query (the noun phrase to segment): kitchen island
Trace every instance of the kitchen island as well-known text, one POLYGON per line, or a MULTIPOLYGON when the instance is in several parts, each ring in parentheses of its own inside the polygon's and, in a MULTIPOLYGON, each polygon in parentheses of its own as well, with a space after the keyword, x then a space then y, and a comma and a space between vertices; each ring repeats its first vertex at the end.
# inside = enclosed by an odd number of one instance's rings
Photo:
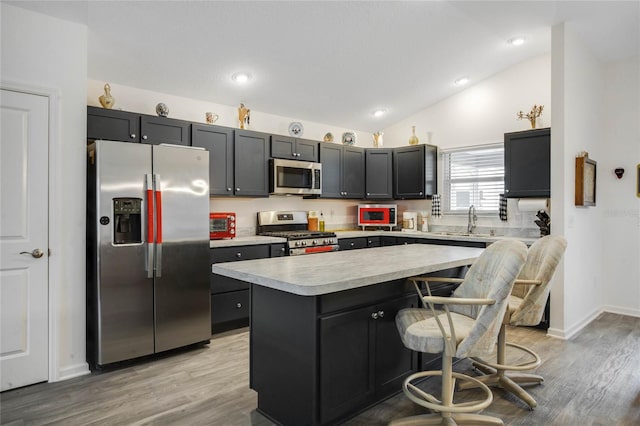
POLYGON ((405 377, 418 369, 418 355, 404 348, 397 333, 394 318, 399 309, 418 306, 419 301, 407 277, 463 267, 472 263, 483 249, 435 245, 412 244, 369 249, 214 264, 211 272, 251 283, 250 354, 250 385, 258 394, 258 411, 277 423, 285 425, 309 425, 332 424, 343 420, 399 391, 405 377))

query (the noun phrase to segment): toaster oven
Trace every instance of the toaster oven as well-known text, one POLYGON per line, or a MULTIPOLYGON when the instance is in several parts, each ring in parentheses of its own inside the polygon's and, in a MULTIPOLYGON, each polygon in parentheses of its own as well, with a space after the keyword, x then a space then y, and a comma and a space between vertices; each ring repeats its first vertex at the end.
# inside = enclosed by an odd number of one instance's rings
POLYGON ((360 204, 358 207, 358 225, 364 229, 367 226, 389 227, 390 230, 397 225, 397 205, 393 204, 360 204))
POLYGON ((210 239, 217 239, 234 238, 236 235, 236 214, 229 212, 212 212, 209 217, 210 239))

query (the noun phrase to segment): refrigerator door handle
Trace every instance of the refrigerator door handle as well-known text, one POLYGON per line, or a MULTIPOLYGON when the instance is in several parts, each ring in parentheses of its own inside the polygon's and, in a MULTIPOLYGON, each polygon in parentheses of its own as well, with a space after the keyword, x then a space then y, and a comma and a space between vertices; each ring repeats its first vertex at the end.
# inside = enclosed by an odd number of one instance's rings
POLYGON ((155 250, 155 273, 156 277, 161 277, 162 273, 162 202, 162 192, 160 174, 154 174, 155 204, 156 221, 155 250))
POLYGON ((145 266, 148 278, 153 278, 154 264, 154 207, 153 186, 152 177, 149 173, 145 175, 146 197, 146 214, 147 226, 145 266))

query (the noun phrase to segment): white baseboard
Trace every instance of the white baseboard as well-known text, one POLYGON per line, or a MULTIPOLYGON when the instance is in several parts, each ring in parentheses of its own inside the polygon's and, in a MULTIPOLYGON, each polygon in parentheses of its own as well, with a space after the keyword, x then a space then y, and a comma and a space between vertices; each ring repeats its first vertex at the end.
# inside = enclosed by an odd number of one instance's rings
POLYGON ((58 376, 56 381, 61 381, 85 375, 90 374, 90 370, 87 362, 78 364, 62 368, 58 372, 58 376))
POLYGON ((623 307, 612 306, 610 305, 606 305, 602 308, 604 312, 636 317, 640 317, 640 309, 636 309, 623 307))
POLYGON ((597 308, 589 314, 583 319, 579 321, 570 327, 566 329, 549 328, 547 331, 548 336, 566 340, 570 339, 574 336, 595 319, 605 310, 601 308, 597 308))

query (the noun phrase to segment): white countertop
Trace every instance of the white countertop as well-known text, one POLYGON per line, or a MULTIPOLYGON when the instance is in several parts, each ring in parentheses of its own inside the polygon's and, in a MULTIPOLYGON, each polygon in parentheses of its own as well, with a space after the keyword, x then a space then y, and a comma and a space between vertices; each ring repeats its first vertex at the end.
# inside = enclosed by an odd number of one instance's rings
POLYGON ((244 237, 240 237, 229 239, 210 240, 210 248, 227 247, 250 245, 270 244, 275 243, 285 243, 287 240, 284 238, 275 237, 259 236, 248 236, 244 237))
MULTIPOLYGON (((335 231, 338 239, 377 236, 385 236, 432 239, 458 241, 493 242, 503 239, 513 238, 524 242, 525 244, 530 245, 537 240, 535 238, 525 238, 505 236, 490 236, 482 234, 465 236, 461 235, 449 235, 436 232, 409 232, 395 231, 373 230, 369 231, 355 230, 349 231, 335 231)), ((230 239, 210 240, 210 248, 227 247, 279 243, 286 243, 286 238, 259 236, 246 236, 230 239)))
POLYGON ((331 252, 300 256, 293 256, 213 264, 212 269, 213 273, 303 296, 314 296, 346 290, 470 264, 479 256, 483 249, 463 247, 410 244, 403 245, 355 250, 331 252))
POLYGON ((456 235, 453 233, 429 232, 421 232, 417 231, 413 232, 377 230, 368 231, 356 230, 348 231, 336 231, 337 238, 351 238, 377 236, 388 236, 427 239, 432 239, 458 241, 470 241, 490 243, 505 239, 516 239, 523 242, 528 245, 534 244, 536 238, 517 237, 509 236, 493 236, 485 234, 456 235))

